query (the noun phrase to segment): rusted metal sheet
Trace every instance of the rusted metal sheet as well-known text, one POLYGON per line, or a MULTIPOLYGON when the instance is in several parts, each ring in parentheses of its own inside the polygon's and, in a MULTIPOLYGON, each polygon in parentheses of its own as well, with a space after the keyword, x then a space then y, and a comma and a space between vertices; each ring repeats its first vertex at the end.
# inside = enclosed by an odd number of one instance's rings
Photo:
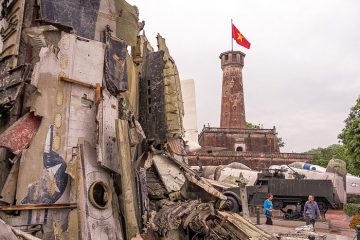
POLYGON ((12 211, 31 210, 50 209, 70 209, 77 208, 77 204, 75 203, 69 203, 67 204, 28 204, 18 205, 4 206, 0 206, 0 211, 12 211))
POLYGON ((82 86, 93 89, 96 89, 96 86, 91 84, 86 83, 73 79, 72 79, 65 77, 59 77, 59 80, 62 81, 69 83, 70 83, 82 86))
POLYGON ((31 140, 36 133, 40 125, 41 121, 41 117, 35 116, 34 113, 28 113, 21 118, 0 135, 0 146, 7 148, 15 154, 19 154, 24 149, 28 146, 31 140))
POLYGON ((105 80, 106 86, 109 91, 113 96, 117 96, 121 92, 128 90, 128 77, 126 55, 127 53, 126 44, 125 42, 113 36, 111 36, 110 31, 106 31, 105 36, 106 34, 106 41, 105 70, 105 80))

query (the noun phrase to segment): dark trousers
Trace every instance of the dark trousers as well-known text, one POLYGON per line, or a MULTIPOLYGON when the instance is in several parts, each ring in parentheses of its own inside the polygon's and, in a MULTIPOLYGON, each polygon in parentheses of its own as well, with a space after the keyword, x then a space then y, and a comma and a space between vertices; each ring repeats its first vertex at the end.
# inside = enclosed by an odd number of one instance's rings
POLYGON ((305 217, 306 223, 306 225, 308 225, 312 224, 315 229, 315 219, 312 219, 307 216, 305 217))
POLYGON ((271 216, 266 216, 266 225, 273 225, 272 218, 271 216))

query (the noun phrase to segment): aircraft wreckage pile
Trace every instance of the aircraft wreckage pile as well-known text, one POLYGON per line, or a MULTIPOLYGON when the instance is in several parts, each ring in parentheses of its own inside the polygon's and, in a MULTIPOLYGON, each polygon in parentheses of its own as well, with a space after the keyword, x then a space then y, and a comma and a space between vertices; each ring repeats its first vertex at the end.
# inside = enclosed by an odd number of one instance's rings
POLYGON ((230 213, 223 210, 226 197, 187 165, 182 117, 184 112, 178 70, 162 37, 157 35, 158 51, 152 48, 144 35, 138 35, 145 23, 138 20, 138 9, 123 0, 2 0, 1 23, 2 51, 0 57, 0 112, 1 116, 0 153, 0 238, 13 239, 147 239, 271 239, 269 235, 235 213, 230 213))

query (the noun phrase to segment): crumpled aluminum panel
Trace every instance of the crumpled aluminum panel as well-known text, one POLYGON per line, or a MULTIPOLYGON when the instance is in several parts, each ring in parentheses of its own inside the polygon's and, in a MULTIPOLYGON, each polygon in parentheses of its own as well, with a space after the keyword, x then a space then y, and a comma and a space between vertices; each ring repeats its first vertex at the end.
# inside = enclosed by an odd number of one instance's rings
POLYGON ((59 54, 59 65, 61 70, 60 75, 88 84, 95 86, 97 84, 102 85, 103 74, 104 64, 105 48, 105 44, 97 41, 91 41, 79 38, 75 35, 71 34, 64 34, 61 39, 59 43, 60 50, 59 54))
POLYGON ((153 158, 154 164, 159 175, 165 187, 168 192, 173 192, 180 191, 181 187, 184 185, 185 181, 185 177, 181 169, 174 163, 169 159, 162 155, 154 155, 153 158))
POLYGON ((112 171, 121 174, 120 167, 120 157, 118 147, 116 141, 116 133, 115 120, 118 119, 118 102, 116 98, 108 93, 105 89, 103 92, 103 99, 100 103, 98 109, 98 113, 97 115, 99 132, 98 133, 98 139, 99 139, 97 148, 98 162, 101 166, 111 170, 112 171))

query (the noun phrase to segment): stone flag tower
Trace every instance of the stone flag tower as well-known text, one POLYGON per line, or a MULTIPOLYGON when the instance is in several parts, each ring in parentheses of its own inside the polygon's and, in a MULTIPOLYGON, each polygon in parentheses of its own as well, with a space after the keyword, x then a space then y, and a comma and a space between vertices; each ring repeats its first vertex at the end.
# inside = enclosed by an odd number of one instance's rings
POLYGON ((312 162, 312 155, 308 154, 290 153, 280 153, 277 135, 276 128, 247 128, 246 123, 244 101, 244 93, 242 77, 242 71, 244 64, 245 53, 238 51, 228 51, 220 54, 221 66, 223 73, 221 112, 220 127, 215 127, 205 126, 200 133, 198 139, 200 145, 202 149, 194 154, 189 156, 188 161, 190 165, 214 166, 223 165, 227 165, 234 162, 239 162, 244 164, 254 170, 259 170, 267 168, 271 165, 279 165, 288 164, 294 162, 312 162))
POLYGON ((220 54, 221 63, 221 67, 223 71, 222 97, 220 127, 223 128, 246 128, 245 112, 244 97, 242 75, 242 71, 244 64, 244 60, 245 54, 240 51, 228 51, 220 54))

